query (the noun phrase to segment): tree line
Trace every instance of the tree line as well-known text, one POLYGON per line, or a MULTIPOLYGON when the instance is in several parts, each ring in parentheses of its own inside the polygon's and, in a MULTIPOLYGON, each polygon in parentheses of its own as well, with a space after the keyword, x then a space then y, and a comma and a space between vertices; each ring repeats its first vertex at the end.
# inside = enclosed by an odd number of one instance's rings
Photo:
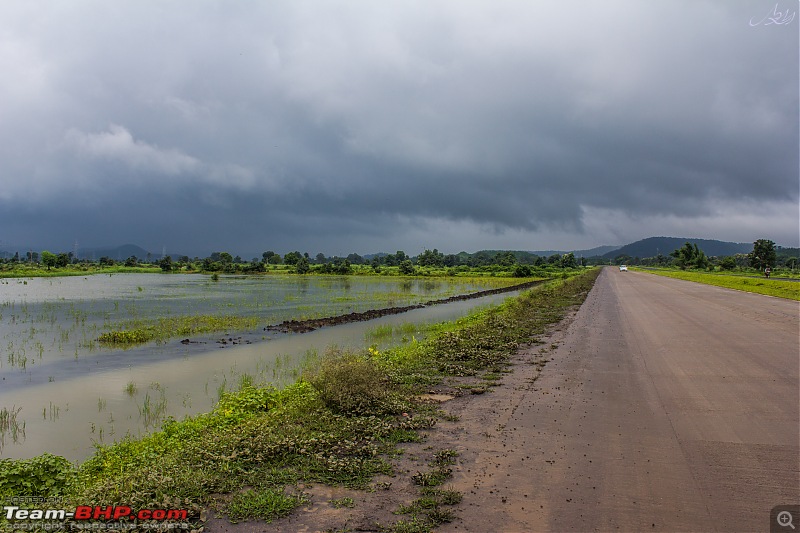
POLYGON ((167 255, 159 259, 140 258, 133 255, 123 260, 117 260, 104 256, 97 261, 74 257, 73 253, 31 252, 21 259, 18 253, 0 261, 11 266, 22 263, 44 266, 47 270, 75 265, 102 267, 152 268, 157 266, 164 272, 181 271, 218 272, 223 273, 255 273, 278 269, 289 270, 302 274, 313 272, 327 274, 352 274, 356 269, 360 272, 371 270, 376 273, 389 269, 403 275, 412 275, 421 270, 445 269, 452 272, 478 269, 509 272, 520 277, 528 276, 537 269, 559 269, 586 266, 586 258, 576 258, 573 253, 555 254, 545 257, 526 252, 498 251, 481 251, 474 253, 445 254, 434 248, 425 250, 417 256, 410 256, 400 249, 394 253, 381 253, 366 257, 353 252, 346 256, 329 256, 319 253, 312 257, 308 252, 291 251, 283 255, 271 250, 264 251, 261 256, 247 260, 224 251, 212 253, 205 258, 167 255))
POLYGON ((29 251, 23 258, 18 254, 1 260, 6 266, 21 263, 40 265, 48 269, 63 268, 72 265, 93 265, 99 267, 158 267, 163 271, 190 271, 230 273, 256 273, 279 269, 300 273, 350 274, 357 270, 362 273, 371 270, 377 274, 386 269, 405 275, 412 275, 421 270, 446 270, 450 272, 477 270, 510 272, 522 278, 537 270, 573 268, 602 264, 624 264, 648 266, 670 266, 685 269, 710 269, 729 270, 751 268, 762 271, 766 268, 797 268, 800 249, 782 248, 769 239, 759 239, 753 243, 753 249, 750 253, 721 257, 707 256, 697 244, 686 243, 669 254, 643 258, 620 255, 611 260, 600 257, 575 257, 574 253, 554 254, 546 257, 523 251, 484 250, 473 253, 444 254, 437 249, 427 249, 413 257, 401 251, 364 256, 354 253, 343 256, 328 256, 319 252, 313 257, 307 252, 291 251, 282 255, 269 249, 257 257, 247 260, 224 251, 212 253, 205 258, 167 255, 159 259, 131 256, 122 261, 103 256, 97 261, 75 257, 72 252, 55 253, 45 250, 38 252, 29 251))
POLYGON ((740 254, 719 257, 707 256, 697 245, 687 242, 681 247, 671 252, 666 256, 662 254, 647 258, 631 257, 627 255, 620 255, 614 258, 613 263, 646 266, 670 266, 682 269, 696 269, 730 271, 750 268, 763 272, 767 268, 773 270, 777 268, 796 269, 800 260, 800 249, 779 247, 770 239, 759 239, 754 241, 752 251, 746 254, 740 254))

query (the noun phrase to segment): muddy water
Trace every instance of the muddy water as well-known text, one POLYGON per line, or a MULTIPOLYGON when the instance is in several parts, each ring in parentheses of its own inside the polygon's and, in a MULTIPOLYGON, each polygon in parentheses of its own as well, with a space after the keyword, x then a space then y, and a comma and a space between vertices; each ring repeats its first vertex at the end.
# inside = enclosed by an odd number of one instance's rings
MULTIPOLYGON (((176 340, 160 345, 150 345, 127 351, 80 350, 78 355, 58 353, 55 340, 49 343, 50 351, 23 369, 8 363, 9 353, 5 353, 0 371, 0 408, 19 409, 16 436, 6 430, 0 437, 0 457, 27 458, 46 452, 62 455, 72 460, 81 460, 90 454, 95 443, 109 443, 128 435, 137 436, 158 428, 167 416, 178 418, 211 410, 223 391, 238 389, 243 382, 280 385, 295 381, 303 364, 328 347, 362 348, 375 341, 366 339, 365 334, 380 325, 409 323, 422 324, 454 319, 477 307, 498 303, 509 297, 510 293, 418 309, 369 321, 324 328, 305 334, 249 334, 225 336, 226 344, 220 343, 221 335, 193 338, 193 344, 185 345, 176 340)), ((109 285, 110 299, 118 298, 121 285, 134 295, 146 291, 163 294, 159 299, 174 300, 171 305, 185 305, 179 290, 149 287, 139 292, 143 279, 128 279, 123 284, 109 285)), ((14 338, 9 309, 20 320, 24 315, 46 317, 33 299, 5 307, 6 338, 19 342, 20 335, 14 338)), ((103 298, 87 305, 82 291, 62 291, 62 303, 72 298, 89 310, 103 298)), ((452 287, 440 286, 435 290, 418 290, 419 300, 450 293, 452 287)), ((35 335, 44 335, 46 320, 42 319, 32 325, 35 335)), ((151 298, 157 302, 138 301, 140 308, 158 309, 159 298, 151 298)), ((85 310, 87 321, 108 319, 102 315, 85 310)), ((216 303, 209 297, 200 306, 220 307, 223 297, 216 303)), ((321 302, 330 286, 317 288, 321 302)), ((47 334, 57 333, 59 322, 55 320, 47 334)), ((379 297, 369 302, 373 308, 381 306, 379 297)), ((359 298, 369 291, 359 288, 359 298)), ((296 316, 289 311, 280 316, 296 316)), ((285 295, 274 300, 286 301, 285 295)), ((377 290, 393 290, 384 286, 377 290)))

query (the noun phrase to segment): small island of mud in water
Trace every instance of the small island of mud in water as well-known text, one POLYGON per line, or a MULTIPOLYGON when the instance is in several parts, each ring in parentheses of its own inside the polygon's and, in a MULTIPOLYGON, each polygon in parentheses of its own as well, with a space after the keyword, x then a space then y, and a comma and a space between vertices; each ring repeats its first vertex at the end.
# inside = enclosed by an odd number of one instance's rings
POLYGON ((353 322, 366 321, 381 317, 405 312, 430 306, 472 299, 507 292, 523 290, 543 283, 548 280, 537 280, 507 287, 492 289, 466 294, 454 296, 445 299, 433 300, 420 304, 405 306, 400 306, 357 312, 330 317, 302 320, 288 320, 276 325, 267 326, 264 330, 288 333, 306 333, 322 327, 339 325, 353 322))

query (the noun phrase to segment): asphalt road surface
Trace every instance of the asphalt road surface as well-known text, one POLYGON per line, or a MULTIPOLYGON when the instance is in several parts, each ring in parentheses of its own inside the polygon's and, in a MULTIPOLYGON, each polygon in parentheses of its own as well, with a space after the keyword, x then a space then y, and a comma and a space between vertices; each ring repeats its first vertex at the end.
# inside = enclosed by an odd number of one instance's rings
MULTIPOLYGON (((446 531, 769 531, 769 513, 774 505, 800 503, 800 303, 646 274, 607 268, 568 328, 555 340, 556 348, 546 354, 552 358, 536 378, 532 365, 519 364, 506 385, 487 397, 484 408, 464 412, 455 444, 464 453, 453 483, 466 494, 457 520, 441 529, 446 531)), ((521 354, 521 361, 543 351, 541 346, 521 354)))

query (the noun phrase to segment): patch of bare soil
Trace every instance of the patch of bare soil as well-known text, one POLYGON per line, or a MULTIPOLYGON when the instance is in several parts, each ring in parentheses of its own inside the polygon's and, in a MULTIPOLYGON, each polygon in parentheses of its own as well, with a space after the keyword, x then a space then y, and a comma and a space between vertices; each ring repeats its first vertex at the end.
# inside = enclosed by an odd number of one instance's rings
MULTIPOLYGON (((204 531, 239 533, 274 531, 279 532, 378 532, 400 520, 409 520, 409 516, 396 514, 398 508, 420 498, 420 487, 412 480, 415 473, 432 471, 430 464, 437 452, 453 450, 458 454, 451 468, 454 475, 440 488, 460 490, 464 495, 464 501, 451 507, 456 518, 454 522, 440 526, 436 530, 459 530, 459 512, 472 501, 496 498, 501 503, 504 497, 481 483, 482 479, 493 476, 491 465, 479 462, 479 458, 492 454, 502 455, 504 451, 499 435, 512 414, 515 398, 522 390, 533 388, 540 372, 550 358, 550 352, 560 343, 568 324, 574 319, 574 311, 539 338, 536 343, 519 350, 499 379, 485 380, 480 376, 451 379, 420 397, 422 401, 438 403, 445 415, 433 429, 421 431, 423 442, 402 444, 403 453, 390 459, 395 471, 394 476, 380 476, 374 479, 368 490, 363 491, 312 484, 298 487, 307 495, 310 503, 296 510, 291 516, 269 523, 255 521, 232 524, 227 519, 212 517, 208 521, 204 531), (339 506, 344 498, 352 498, 352 507, 339 506)), ((524 512, 524 509, 508 509, 507 512, 524 512)))

